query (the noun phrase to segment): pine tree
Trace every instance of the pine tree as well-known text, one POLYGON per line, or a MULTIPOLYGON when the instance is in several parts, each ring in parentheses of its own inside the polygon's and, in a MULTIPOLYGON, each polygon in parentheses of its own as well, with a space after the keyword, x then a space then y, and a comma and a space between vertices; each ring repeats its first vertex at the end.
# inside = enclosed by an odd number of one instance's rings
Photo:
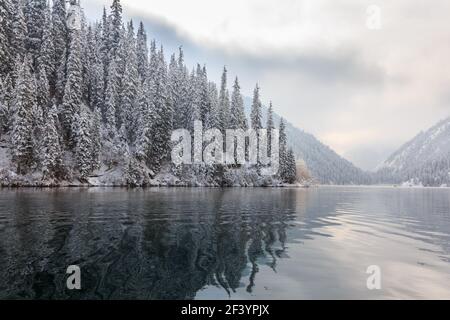
POLYGON ((245 115, 244 104, 242 96, 240 90, 241 89, 239 83, 237 76, 233 87, 233 91, 231 101, 230 124, 229 129, 241 129, 246 130, 248 129, 247 120, 245 115))
POLYGON ((11 140, 13 161, 17 166, 17 174, 25 174, 28 168, 32 165, 33 159, 33 129, 32 112, 36 104, 36 99, 35 95, 36 89, 34 80, 31 71, 31 57, 26 57, 20 69, 17 80, 17 84, 15 90, 15 111, 12 130, 11 140))
POLYGON ((49 85, 48 81, 47 74, 44 67, 41 67, 37 76, 37 94, 36 92, 37 105, 41 107, 44 113, 46 113, 47 112, 49 108, 51 103, 49 91, 49 85))
MULTIPOLYGON (((179 108, 179 106, 177 106, 178 98, 177 85, 178 69, 178 65, 177 63, 175 54, 172 54, 170 60, 168 74, 168 93, 171 105, 174 107, 174 112, 176 113, 179 108)), ((174 116, 174 122, 173 124, 174 128, 178 126, 176 124, 178 116, 174 115, 174 116)))
POLYGON ((25 56, 26 50, 25 51, 26 37, 28 32, 24 14, 24 10, 22 1, 16 1, 13 6, 12 34, 11 41, 11 46, 13 53, 13 57, 14 61, 18 60, 23 60, 25 56))
MULTIPOLYGON (((35 138, 37 141, 34 145, 38 145, 42 139, 42 134, 45 125, 44 118, 50 108, 51 103, 50 99, 49 86, 47 75, 44 67, 41 67, 37 75, 36 88, 36 107, 33 113, 33 118, 35 134, 35 138)), ((35 150, 39 150, 38 146, 35 150)))
POLYGON ((27 52, 35 59, 38 57, 41 47, 43 37, 43 33, 45 26, 45 19, 47 7, 47 0, 26 0, 26 4, 24 8, 25 18, 26 16, 27 28, 28 32, 27 35, 26 44, 27 52))
POLYGON ((288 159, 287 140, 286 129, 283 117, 280 121, 279 128, 279 160, 280 166, 279 171, 279 175, 282 181, 286 181, 286 180, 288 176, 288 159))
POLYGON ((150 95, 153 96, 155 95, 156 85, 158 73, 159 63, 159 59, 158 52, 156 46, 156 41, 152 39, 150 46, 150 56, 149 71, 148 78, 149 76, 150 95))
POLYGON ((250 118, 251 116, 251 128, 257 131, 257 130, 262 129, 262 105, 260 99, 260 89, 258 85, 257 85, 254 91, 253 100, 250 118))
POLYGON ((67 51, 65 48, 64 51, 59 62, 57 64, 57 68, 55 77, 56 81, 54 91, 54 95, 55 99, 58 104, 62 104, 65 92, 66 84, 67 80, 66 76, 67 66, 67 51))
POLYGON ((147 77, 148 67, 148 54, 149 56, 148 48, 146 31, 145 30, 144 25, 141 21, 140 23, 137 35, 137 50, 136 48, 137 56, 137 65, 138 71, 141 81, 145 81, 143 80, 147 77))
POLYGON ((296 182, 297 178, 296 160, 295 157, 294 153, 292 149, 288 149, 290 150, 287 152, 286 161, 286 171, 285 182, 292 184, 296 182))
POLYGON ((208 85, 209 101, 211 108, 210 106, 211 111, 208 119, 206 129, 216 128, 220 128, 220 122, 221 124, 220 117, 219 96, 218 90, 216 84, 212 82, 211 81, 208 85))
POLYGON ((135 138, 134 124, 136 116, 136 112, 135 108, 137 101, 137 92, 139 81, 138 67, 137 63, 136 48, 132 23, 130 23, 128 28, 127 53, 127 58, 125 62, 125 69, 122 80, 122 87, 120 91, 120 108, 118 124, 120 125, 124 124, 130 142, 133 142, 135 138))
POLYGON ((101 54, 101 27, 97 24, 92 32, 91 30, 88 40, 88 56, 89 64, 90 68, 87 70, 88 74, 87 76, 88 80, 88 98, 89 104, 93 110, 98 109, 101 111, 101 115, 105 114, 104 97, 105 93, 104 86, 104 71, 103 60, 101 54))
POLYGON ((42 41, 39 53, 37 59, 37 63, 38 69, 42 68, 45 70, 47 79, 53 79, 54 75, 56 71, 55 67, 54 54, 54 50, 52 32, 52 25, 50 8, 46 8, 45 13, 44 19, 45 23, 44 23, 42 35, 42 41))
POLYGON ((82 98, 83 94, 82 89, 83 78, 82 76, 80 32, 73 30, 71 36, 71 42, 69 55, 67 63, 67 77, 64 94, 62 108, 63 108, 62 113, 63 125, 69 146, 74 146, 74 127, 77 115, 79 114, 82 104, 82 98))
POLYGON ((67 2, 64 0, 53 0, 52 13, 52 32, 54 48, 54 61, 57 62, 61 60, 63 54, 67 47, 69 34, 66 17, 67 17, 66 7, 65 3, 67 2))
POLYGON ((107 72, 109 65, 109 52, 110 48, 109 44, 110 32, 109 34, 110 27, 110 23, 108 15, 105 6, 103 9, 103 13, 101 27, 101 44, 100 49, 104 70, 104 85, 106 89, 106 82, 107 72))
POLYGON ((11 50, 10 41, 14 36, 11 37, 11 26, 13 19, 13 6, 11 0, 2 0, 0 3, 0 67, 0 75, 5 75, 12 71, 14 58, 14 54, 11 50))
POLYGON ((227 71, 226 67, 224 67, 222 76, 221 80, 221 84, 219 98, 220 124, 219 129, 224 133, 227 128, 228 130, 229 124, 230 106, 229 93, 227 89, 227 71))
POLYGON ((153 138, 151 156, 151 169, 159 169, 165 160, 167 160, 170 152, 169 148, 172 129, 173 115, 172 107, 169 102, 167 88, 167 67, 164 58, 163 48, 161 46, 161 49, 158 53, 156 59, 156 72, 154 76, 151 80, 150 87, 152 91, 152 112, 155 116, 155 124, 152 129, 152 136, 153 138))
POLYGON ((199 92, 197 82, 196 71, 195 73, 194 68, 191 73, 190 78, 188 83, 189 87, 187 118, 187 125, 185 128, 193 132, 194 126, 194 122, 201 119, 200 113, 199 92))
POLYGON ((3 80, 2 80, 0 76, 0 91, 1 89, 0 96, 0 134, 3 134, 9 132, 13 118, 13 90, 11 76, 8 76, 3 80))
POLYGON ((272 144, 272 133, 275 128, 274 124, 273 115, 273 106, 271 101, 270 103, 267 115, 267 121, 266 128, 267 132, 268 152, 268 156, 271 156, 272 144))
POLYGON ((41 152, 42 156, 43 180, 51 179, 55 179, 62 178, 63 170, 62 152, 58 133, 57 129, 57 125, 58 119, 56 106, 52 106, 47 113, 45 117, 45 127, 43 140, 41 152))
POLYGON ((61 103, 63 98, 66 78, 65 80, 67 56, 67 49, 69 41, 69 33, 66 21, 66 13, 65 0, 54 0, 52 10, 52 30, 53 48, 54 50, 52 62, 54 63, 54 74, 49 79, 51 93, 55 96, 58 103, 61 103))
POLYGON ((211 106, 209 97, 208 84, 208 79, 206 67, 204 65, 202 69, 198 64, 197 75, 197 95, 200 113, 200 119, 204 125, 204 126, 209 127, 208 120, 210 116, 211 106))
POLYGON ((152 163, 148 160, 150 160, 152 149, 152 125, 155 121, 155 116, 152 112, 152 106, 151 99, 149 94, 150 90, 149 84, 146 79, 142 86, 138 96, 139 108, 138 112, 139 116, 137 120, 137 125, 138 133, 136 141, 136 156, 138 160, 144 161, 147 163, 152 163))
MULTIPOLYGON (((189 115, 188 82, 188 76, 186 67, 184 63, 184 54, 182 49, 180 46, 179 51, 179 55, 176 63, 172 61, 169 73, 169 90, 171 102, 174 109, 174 120, 173 127, 177 129, 182 128, 187 128, 189 124, 190 119, 189 115)), ((152 70, 153 66, 149 69, 152 70)), ((152 50, 153 53, 153 47, 152 50)))
POLYGON ((91 132, 91 157, 92 155, 91 164, 91 171, 99 170, 101 165, 100 159, 100 155, 102 147, 101 136, 101 112, 100 108, 95 107, 94 109, 93 116, 91 132))
POLYGON ((82 15, 81 22, 80 38, 81 52, 80 58, 82 69, 82 83, 81 88, 83 101, 90 105, 90 92, 89 88, 90 84, 92 70, 93 68, 90 52, 92 48, 89 47, 89 40, 93 38, 92 30, 92 26, 87 26, 87 24, 84 15, 82 15))
POLYGON ((116 105, 118 101, 118 92, 117 73, 115 61, 114 60, 109 64, 108 73, 106 86, 105 101, 105 112, 104 116, 105 120, 105 124, 108 134, 109 138, 114 138, 116 131, 116 105))
POLYGON ((259 84, 257 84, 254 90, 253 99, 251 110, 250 118, 251 122, 251 129, 253 129, 256 133, 258 138, 257 147, 257 151, 258 167, 260 164, 259 153, 260 147, 259 134, 259 130, 263 128, 262 123, 262 104, 260 98, 260 89, 258 85, 259 84))
POLYGON ((8 115, 8 107, 6 99, 6 87, 3 83, 3 81, 1 77, 0 78, 0 135, 1 135, 7 131, 8 115))
POLYGON ((79 171, 81 180, 84 182, 92 171, 93 164, 92 159, 92 146, 93 146, 91 133, 92 131, 90 120, 90 112, 86 107, 82 107, 80 111, 79 118, 78 122, 76 126, 76 135, 75 133, 76 145, 75 153, 76 157, 77 167, 79 171))
POLYGON ((109 58, 112 59, 116 57, 116 53, 120 43, 122 35, 122 8, 120 0, 113 0, 111 8, 111 13, 109 19, 110 23, 109 24, 109 58))
POLYGON ((43 156, 41 152, 45 127, 44 113, 48 111, 49 105, 49 100, 48 81, 46 75, 45 69, 42 67, 36 75, 33 75, 33 81, 35 82, 36 94, 36 102, 31 112, 32 134, 32 142, 33 158, 36 163, 42 162, 42 156, 43 156))

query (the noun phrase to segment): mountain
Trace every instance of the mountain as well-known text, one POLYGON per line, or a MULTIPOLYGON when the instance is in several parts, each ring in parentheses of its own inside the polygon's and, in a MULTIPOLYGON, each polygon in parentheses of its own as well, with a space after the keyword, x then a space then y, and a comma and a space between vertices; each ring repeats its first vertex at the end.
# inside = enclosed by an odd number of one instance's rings
POLYGON ((393 178, 394 182, 399 183, 407 183, 428 186, 433 186, 450 185, 450 117, 441 121, 430 129, 425 132, 420 133, 410 141, 405 144, 397 151, 393 154, 378 168, 377 177, 378 182, 385 182, 393 178))
MULTIPOLYGON (((289 145, 293 150, 297 158, 303 160, 312 176, 318 183, 325 184, 336 184, 340 185, 349 184, 372 184, 371 174, 370 174, 358 168, 350 162, 340 156, 329 147, 325 145, 312 135, 298 128, 286 121, 286 131, 289 145)), ((251 113, 250 112, 252 101, 250 97, 245 97, 244 101, 247 114, 251 113)), ((274 120, 277 127, 281 117, 274 112, 274 120)), ((263 121, 266 121, 267 109, 264 105, 263 110, 264 117, 263 121)))

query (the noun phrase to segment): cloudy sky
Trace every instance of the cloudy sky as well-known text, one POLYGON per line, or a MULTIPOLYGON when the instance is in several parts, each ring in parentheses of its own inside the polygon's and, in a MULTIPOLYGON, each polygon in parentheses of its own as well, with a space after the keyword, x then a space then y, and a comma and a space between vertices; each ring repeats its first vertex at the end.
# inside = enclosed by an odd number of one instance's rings
MULTIPOLYGON (((450 114, 450 24, 449 20, 450 0, 434 0, 432 4, 425 1, 413 0, 380 1, 350 0, 226 0, 122 0, 126 17, 145 22, 150 37, 163 44, 168 52, 174 51, 183 44, 188 64, 193 65, 198 62, 207 65, 210 78, 218 81, 223 65, 227 65, 231 77, 239 76, 245 94, 250 96, 256 83, 260 83, 264 104, 272 100, 277 112, 299 127, 313 134, 340 154, 364 169, 372 169, 405 142, 450 114)), ((100 18, 103 4, 109 7, 112 0, 91 0, 82 2, 90 20, 100 18)))

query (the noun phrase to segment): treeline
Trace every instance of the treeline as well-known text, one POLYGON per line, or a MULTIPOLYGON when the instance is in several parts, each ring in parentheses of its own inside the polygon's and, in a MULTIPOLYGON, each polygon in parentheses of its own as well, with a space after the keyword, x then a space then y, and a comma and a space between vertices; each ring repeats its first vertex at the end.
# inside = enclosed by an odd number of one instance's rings
MULTIPOLYGON (((104 166, 111 168, 122 165, 131 182, 134 175, 156 175, 170 159, 172 129, 192 129, 195 120, 202 120, 205 130, 218 127, 224 134, 226 129, 260 129, 264 127, 270 132, 275 126, 270 108, 266 125, 262 123, 262 109, 259 86, 255 87, 250 121, 246 118, 239 80, 236 76, 230 93, 228 86, 228 75, 225 67, 219 87, 208 79, 207 68, 198 64, 190 71, 186 65, 182 48, 166 62, 163 46, 157 47, 155 39, 148 46, 147 34, 142 22, 136 27, 132 21, 123 22, 120 0, 114 0, 109 11, 104 9, 102 20, 88 24, 76 0, 71 2, 70 7, 66 7, 66 0, 54 0, 51 6, 44 0, 29 0, 23 1, 1 0, 0 6, 0 133, 3 141, 8 140, 11 153, 11 161, 17 174, 24 175, 42 171, 42 180, 70 180, 75 178, 83 181, 104 166)), ((279 123, 280 133, 280 179, 285 182, 294 183, 296 174, 294 153, 287 146, 284 122, 279 123)))

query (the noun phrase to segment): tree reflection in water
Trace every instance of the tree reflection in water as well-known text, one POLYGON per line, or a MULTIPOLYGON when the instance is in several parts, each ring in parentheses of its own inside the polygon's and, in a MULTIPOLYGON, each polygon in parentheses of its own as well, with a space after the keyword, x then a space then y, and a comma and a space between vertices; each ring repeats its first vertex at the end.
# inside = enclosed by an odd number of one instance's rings
POLYGON ((14 201, 4 208, 10 213, 0 236, 0 298, 77 299, 193 299, 198 291, 207 286, 222 287, 230 296, 241 286, 251 293, 257 279, 258 265, 265 264, 276 270, 277 262, 286 252, 286 231, 294 217, 297 191, 261 189, 246 193, 241 189, 164 189, 160 190, 81 190, 61 191, 11 191, 14 201), (65 288, 66 268, 70 265, 80 265, 82 273, 82 291, 70 291, 65 288))

